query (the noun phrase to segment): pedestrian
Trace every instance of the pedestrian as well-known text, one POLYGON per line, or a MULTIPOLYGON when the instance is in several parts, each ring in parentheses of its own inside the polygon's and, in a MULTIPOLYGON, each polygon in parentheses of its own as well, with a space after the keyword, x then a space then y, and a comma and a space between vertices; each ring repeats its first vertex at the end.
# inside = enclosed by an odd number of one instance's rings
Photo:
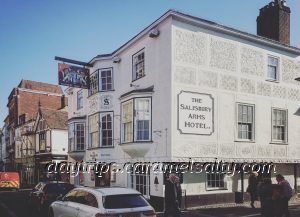
POLYGON ((175 174, 169 174, 168 178, 166 179, 165 188, 165 208, 164 217, 170 217, 168 216, 175 217, 180 217, 180 212, 178 198, 179 200, 179 194, 178 196, 179 191, 178 189, 180 185, 179 181, 176 180, 179 179, 175 174))
POLYGON ((276 177, 276 181, 277 179, 278 184, 281 188, 282 189, 281 194, 280 200, 281 214, 282 214, 281 216, 289 217, 290 216, 288 208, 288 203, 293 194, 293 191, 289 183, 281 174, 277 174, 276 177))
POLYGON ((248 182, 248 186, 246 190, 250 195, 251 203, 251 207, 254 208, 255 208, 254 203, 258 198, 257 195, 258 177, 258 173, 256 172, 252 172, 249 177, 248 182))
POLYGON ((273 217, 273 202, 272 197, 273 189, 272 182, 270 178, 264 178, 258 188, 258 194, 260 198, 261 204, 261 212, 262 216, 269 217, 273 217))
POLYGON ((175 186, 177 195, 177 199, 179 210, 181 210, 182 193, 182 189, 180 183, 180 179, 177 175, 175 181, 175 186))

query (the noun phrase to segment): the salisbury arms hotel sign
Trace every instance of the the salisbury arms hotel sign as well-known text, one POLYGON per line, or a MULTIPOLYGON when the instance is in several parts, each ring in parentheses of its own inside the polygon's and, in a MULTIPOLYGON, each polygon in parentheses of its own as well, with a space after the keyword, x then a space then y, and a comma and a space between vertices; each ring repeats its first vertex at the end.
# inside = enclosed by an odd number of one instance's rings
POLYGON ((214 130, 214 100, 210 94, 206 94, 193 92, 181 91, 178 95, 178 130, 183 134, 211 135, 214 130))

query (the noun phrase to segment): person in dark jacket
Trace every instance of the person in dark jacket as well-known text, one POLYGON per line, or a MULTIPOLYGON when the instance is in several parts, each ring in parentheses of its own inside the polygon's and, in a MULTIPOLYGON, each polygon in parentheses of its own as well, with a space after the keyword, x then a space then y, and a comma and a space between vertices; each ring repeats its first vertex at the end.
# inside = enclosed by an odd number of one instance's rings
POLYGON ((281 194, 280 202, 282 215, 286 217, 288 217, 290 216, 288 208, 288 203, 293 194, 293 191, 289 183, 281 174, 277 174, 276 177, 276 181, 277 179, 278 184, 281 188, 282 189, 281 194))
POLYGON ((248 182, 248 186, 246 191, 250 194, 251 203, 251 207, 254 208, 255 208, 254 203, 258 198, 257 195, 258 177, 258 173, 254 172, 252 172, 249 177, 248 182))
MULTIPOLYGON (((174 217, 178 217, 180 216, 180 212, 178 198, 179 198, 178 191, 178 183, 176 183, 178 178, 175 174, 169 174, 169 176, 165 184, 165 208, 164 217, 168 217, 169 216, 174 217)), ((179 185, 180 187, 180 182, 179 185)))
POLYGON ((260 198, 261 204, 261 212, 262 216, 269 217, 270 217, 274 216, 273 211, 273 202, 272 197, 273 189, 272 182, 270 178, 266 178, 264 179, 263 179, 261 184, 259 185, 258 190, 258 194, 260 198))

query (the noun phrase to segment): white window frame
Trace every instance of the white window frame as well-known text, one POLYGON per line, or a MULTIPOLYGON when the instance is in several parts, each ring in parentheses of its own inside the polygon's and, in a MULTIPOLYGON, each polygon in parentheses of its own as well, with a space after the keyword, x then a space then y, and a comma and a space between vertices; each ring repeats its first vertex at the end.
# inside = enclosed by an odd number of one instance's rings
POLYGON ((134 141, 138 142, 143 141, 150 141, 151 139, 151 117, 152 112, 151 109, 151 98, 146 98, 146 97, 144 98, 135 98, 134 105, 134 141), (139 132, 144 132, 146 131, 142 128, 143 129, 139 129, 139 121, 148 121, 148 139, 144 138, 139 138, 139 132), (140 101, 148 101, 148 109, 144 110, 139 108, 138 107, 140 101))
POLYGON ((134 114, 133 107, 134 109, 134 103, 133 99, 132 99, 125 102, 121 103, 122 110, 121 123, 121 141, 122 143, 126 143, 133 142, 133 128, 134 114), (128 115, 124 113, 126 112, 125 107, 126 106, 128 106, 129 108, 126 108, 127 109, 128 109, 128 112, 131 112, 131 118, 125 118, 126 115, 128 115), (128 127, 130 131, 128 132, 127 126, 125 131, 125 124, 128 125, 128 127), (130 103, 132 108, 132 109, 130 109, 130 103), (123 120, 127 119, 126 120, 126 121, 123 120))
POLYGON ((99 84, 100 82, 99 86, 99 90, 102 91, 109 91, 113 90, 114 86, 113 88, 113 68, 101 68, 103 69, 99 69, 99 84), (105 76, 102 76, 102 72, 106 72, 105 76), (107 75, 108 70, 110 72, 110 76, 107 75), (111 82, 108 82, 109 77, 111 80, 111 82), (110 83, 111 87, 109 89, 108 86, 110 83), (103 84, 104 79, 105 81, 103 84), (105 86, 105 88, 102 87, 105 86))
POLYGON ((271 142, 274 143, 287 144, 288 140, 288 110, 286 109, 276 108, 272 108, 271 111, 271 142), (275 119, 274 113, 275 111, 282 112, 286 113, 285 114, 285 122, 283 126, 282 124, 280 125, 274 124, 274 117, 275 119), (281 140, 274 138, 274 128, 275 126, 284 127, 284 138, 285 139, 281 140))
POLYGON ((85 149, 85 122, 70 122, 68 126, 68 146, 69 152, 84 151, 85 149), (81 137, 78 133, 78 131, 77 127, 81 125, 81 126, 83 130, 81 137), (82 139, 83 139, 83 144, 79 144, 79 140, 82 139), (78 145, 82 146, 82 148, 78 148, 78 145))
POLYGON ((98 92, 99 92, 99 77, 98 70, 97 70, 91 74, 90 77, 90 83, 89 92, 89 96, 93 95, 98 92))
POLYGON ((269 55, 267 57, 267 72, 266 72, 267 74, 266 75, 267 79, 265 80, 270 81, 277 82, 279 81, 280 71, 280 58, 275 56, 269 55), (276 78, 273 78, 269 76, 269 67, 274 67, 276 70, 275 74, 276 78), (271 59, 269 58, 276 59, 277 61, 277 65, 271 64, 270 63, 269 59, 271 59))
POLYGON ((217 173, 206 173, 206 189, 207 191, 220 190, 227 190, 227 183, 226 174, 224 173, 220 173, 221 172, 217 173), (219 186, 211 186, 210 187, 209 182, 217 182, 219 183, 219 186), (213 177, 211 176, 215 176, 214 178, 216 179, 212 179, 209 181, 209 177, 213 177), (222 175, 223 177, 223 181, 221 181, 221 179, 217 179, 217 177, 220 178, 222 175), (223 183, 223 186, 220 185, 223 183))
MULTIPOLYGON (((100 114, 100 147, 113 147, 114 145, 114 116, 113 112, 103 112, 101 113, 100 114), (111 131, 111 144, 107 145, 104 145, 103 141, 104 137, 103 139, 104 132, 103 132, 104 130, 109 131, 111 131), (102 120, 103 116, 104 117, 108 115, 112 116, 111 117, 111 127, 112 128, 108 129, 107 126, 105 130, 104 127, 102 120)), ((109 139, 109 136, 106 138, 109 139)))
POLYGON ((132 56, 132 81, 138 80, 139 79, 145 76, 145 49, 143 49, 139 51, 132 56), (139 58, 142 54, 143 55, 143 59, 139 60, 139 58))
POLYGON ((136 97, 121 103, 122 114, 121 119, 121 143, 140 142, 148 142, 152 141, 152 97, 136 97), (148 132, 148 139, 142 139, 138 138, 138 130, 139 132, 138 125, 139 121, 149 121, 148 132), (125 118, 124 107, 128 105, 128 104, 132 104, 132 110, 131 112, 132 116, 131 120, 124 121, 125 118), (139 105, 139 101, 143 101, 141 100, 147 100, 149 108, 145 111, 143 110, 139 110, 138 105, 139 105), (132 126, 128 128, 132 130, 132 135, 128 138, 125 136, 128 135, 125 130, 125 124, 129 124, 132 126))
POLYGON ((236 141, 240 141, 253 142, 255 141, 255 106, 254 104, 240 103, 236 103, 236 141), (247 110, 248 112, 248 107, 252 107, 252 130, 251 139, 240 138, 239 133, 239 127, 240 123, 242 124, 251 123, 249 122, 243 122, 239 120, 239 106, 247 106, 247 110))
POLYGON ((88 124, 89 140, 89 148, 96 148, 100 147, 100 138, 99 133, 100 135, 99 120, 100 122, 99 117, 99 113, 95 113, 95 114, 89 116, 88 119, 88 124), (93 144, 92 138, 93 138, 92 134, 96 134, 97 142, 98 140, 97 144, 93 144), (91 131, 91 126, 92 128, 91 124, 93 124, 96 126, 93 126, 95 130, 91 131), (92 117, 95 117, 95 120, 92 120, 92 117), (93 121, 94 123, 91 122, 93 121))

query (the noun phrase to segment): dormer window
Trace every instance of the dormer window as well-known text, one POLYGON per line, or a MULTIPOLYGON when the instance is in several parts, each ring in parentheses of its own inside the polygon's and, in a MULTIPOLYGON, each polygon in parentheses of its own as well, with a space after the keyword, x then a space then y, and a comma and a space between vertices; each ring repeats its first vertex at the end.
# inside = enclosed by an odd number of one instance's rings
POLYGON ((268 56, 268 66, 267 79, 271 81, 278 81, 279 79, 279 58, 271 56, 268 56))
POLYGON ((133 55, 133 61, 132 59, 133 65, 133 81, 143 77, 145 76, 145 60, 144 49, 133 55))

